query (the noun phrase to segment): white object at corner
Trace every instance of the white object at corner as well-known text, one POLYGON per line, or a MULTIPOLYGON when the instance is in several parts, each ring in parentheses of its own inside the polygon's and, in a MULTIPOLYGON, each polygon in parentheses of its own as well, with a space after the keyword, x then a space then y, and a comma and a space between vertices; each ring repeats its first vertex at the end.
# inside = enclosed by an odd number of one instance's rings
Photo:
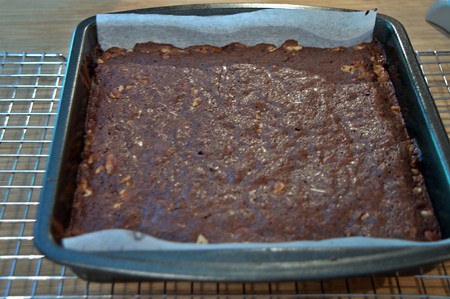
POLYGON ((432 6, 428 12, 426 19, 431 22, 441 27, 449 33, 450 33, 450 0, 436 0, 436 1, 432 6))

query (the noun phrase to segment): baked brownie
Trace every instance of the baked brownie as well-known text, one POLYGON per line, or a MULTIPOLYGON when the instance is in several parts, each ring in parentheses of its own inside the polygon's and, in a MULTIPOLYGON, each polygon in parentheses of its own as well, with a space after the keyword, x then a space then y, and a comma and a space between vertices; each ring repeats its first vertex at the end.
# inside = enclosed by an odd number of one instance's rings
POLYGON ((98 54, 97 64, 88 110, 85 144, 68 236, 112 228, 122 228, 139 231, 162 239, 183 242, 274 242, 356 236, 427 240, 439 240, 439 229, 417 164, 418 160, 417 150, 407 134, 392 84, 384 67, 383 49, 376 41, 351 48, 322 49, 301 47, 294 41, 287 41, 281 48, 266 44, 249 47, 236 43, 223 47, 201 46, 179 49, 170 45, 150 43, 138 44, 132 51, 114 48, 98 54))

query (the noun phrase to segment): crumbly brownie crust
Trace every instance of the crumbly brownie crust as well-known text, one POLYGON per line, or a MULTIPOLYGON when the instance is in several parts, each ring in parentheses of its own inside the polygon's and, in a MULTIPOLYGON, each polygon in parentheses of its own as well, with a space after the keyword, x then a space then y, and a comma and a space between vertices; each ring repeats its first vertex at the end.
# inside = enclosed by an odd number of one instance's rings
POLYGON ((439 238, 439 229, 420 173, 417 168, 417 150, 408 137, 389 76, 384 68, 383 49, 375 42, 350 48, 322 49, 301 47, 295 41, 289 41, 279 48, 264 43, 250 48, 236 43, 224 47, 196 46, 185 49, 154 43, 139 44, 131 51, 114 48, 99 55, 89 103, 86 140, 68 236, 110 228, 124 228, 140 231, 162 239, 184 242, 273 242, 355 236, 397 238, 413 240, 433 240, 439 238))

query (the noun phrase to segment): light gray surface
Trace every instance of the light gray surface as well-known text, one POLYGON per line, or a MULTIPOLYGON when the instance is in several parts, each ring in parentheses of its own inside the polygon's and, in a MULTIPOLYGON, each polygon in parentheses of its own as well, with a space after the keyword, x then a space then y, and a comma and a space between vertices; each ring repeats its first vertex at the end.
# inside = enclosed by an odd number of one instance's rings
POLYGON ((439 26, 445 30, 449 33, 450 33, 450 0, 436 0, 435 4, 432 6, 428 12, 427 16, 427 20, 439 26))

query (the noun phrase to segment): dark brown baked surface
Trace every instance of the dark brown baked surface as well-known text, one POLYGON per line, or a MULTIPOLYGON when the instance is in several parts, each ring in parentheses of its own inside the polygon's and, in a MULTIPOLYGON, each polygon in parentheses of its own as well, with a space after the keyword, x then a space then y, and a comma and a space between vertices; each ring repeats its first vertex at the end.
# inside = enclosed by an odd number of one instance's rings
POLYGON ((434 240, 439 238, 439 229, 420 173, 417 168, 417 151, 407 134, 392 84, 384 67, 383 49, 375 42, 350 48, 325 49, 303 48, 293 41, 289 41, 279 48, 264 43, 250 48, 236 43, 225 47, 199 46, 182 49, 154 43, 138 44, 133 51, 111 49, 99 55, 89 103, 86 140, 68 236, 111 228, 123 228, 140 231, 162 239, 184 242, 273 242, 353 236, 396 238, 412 240, 434 240))

